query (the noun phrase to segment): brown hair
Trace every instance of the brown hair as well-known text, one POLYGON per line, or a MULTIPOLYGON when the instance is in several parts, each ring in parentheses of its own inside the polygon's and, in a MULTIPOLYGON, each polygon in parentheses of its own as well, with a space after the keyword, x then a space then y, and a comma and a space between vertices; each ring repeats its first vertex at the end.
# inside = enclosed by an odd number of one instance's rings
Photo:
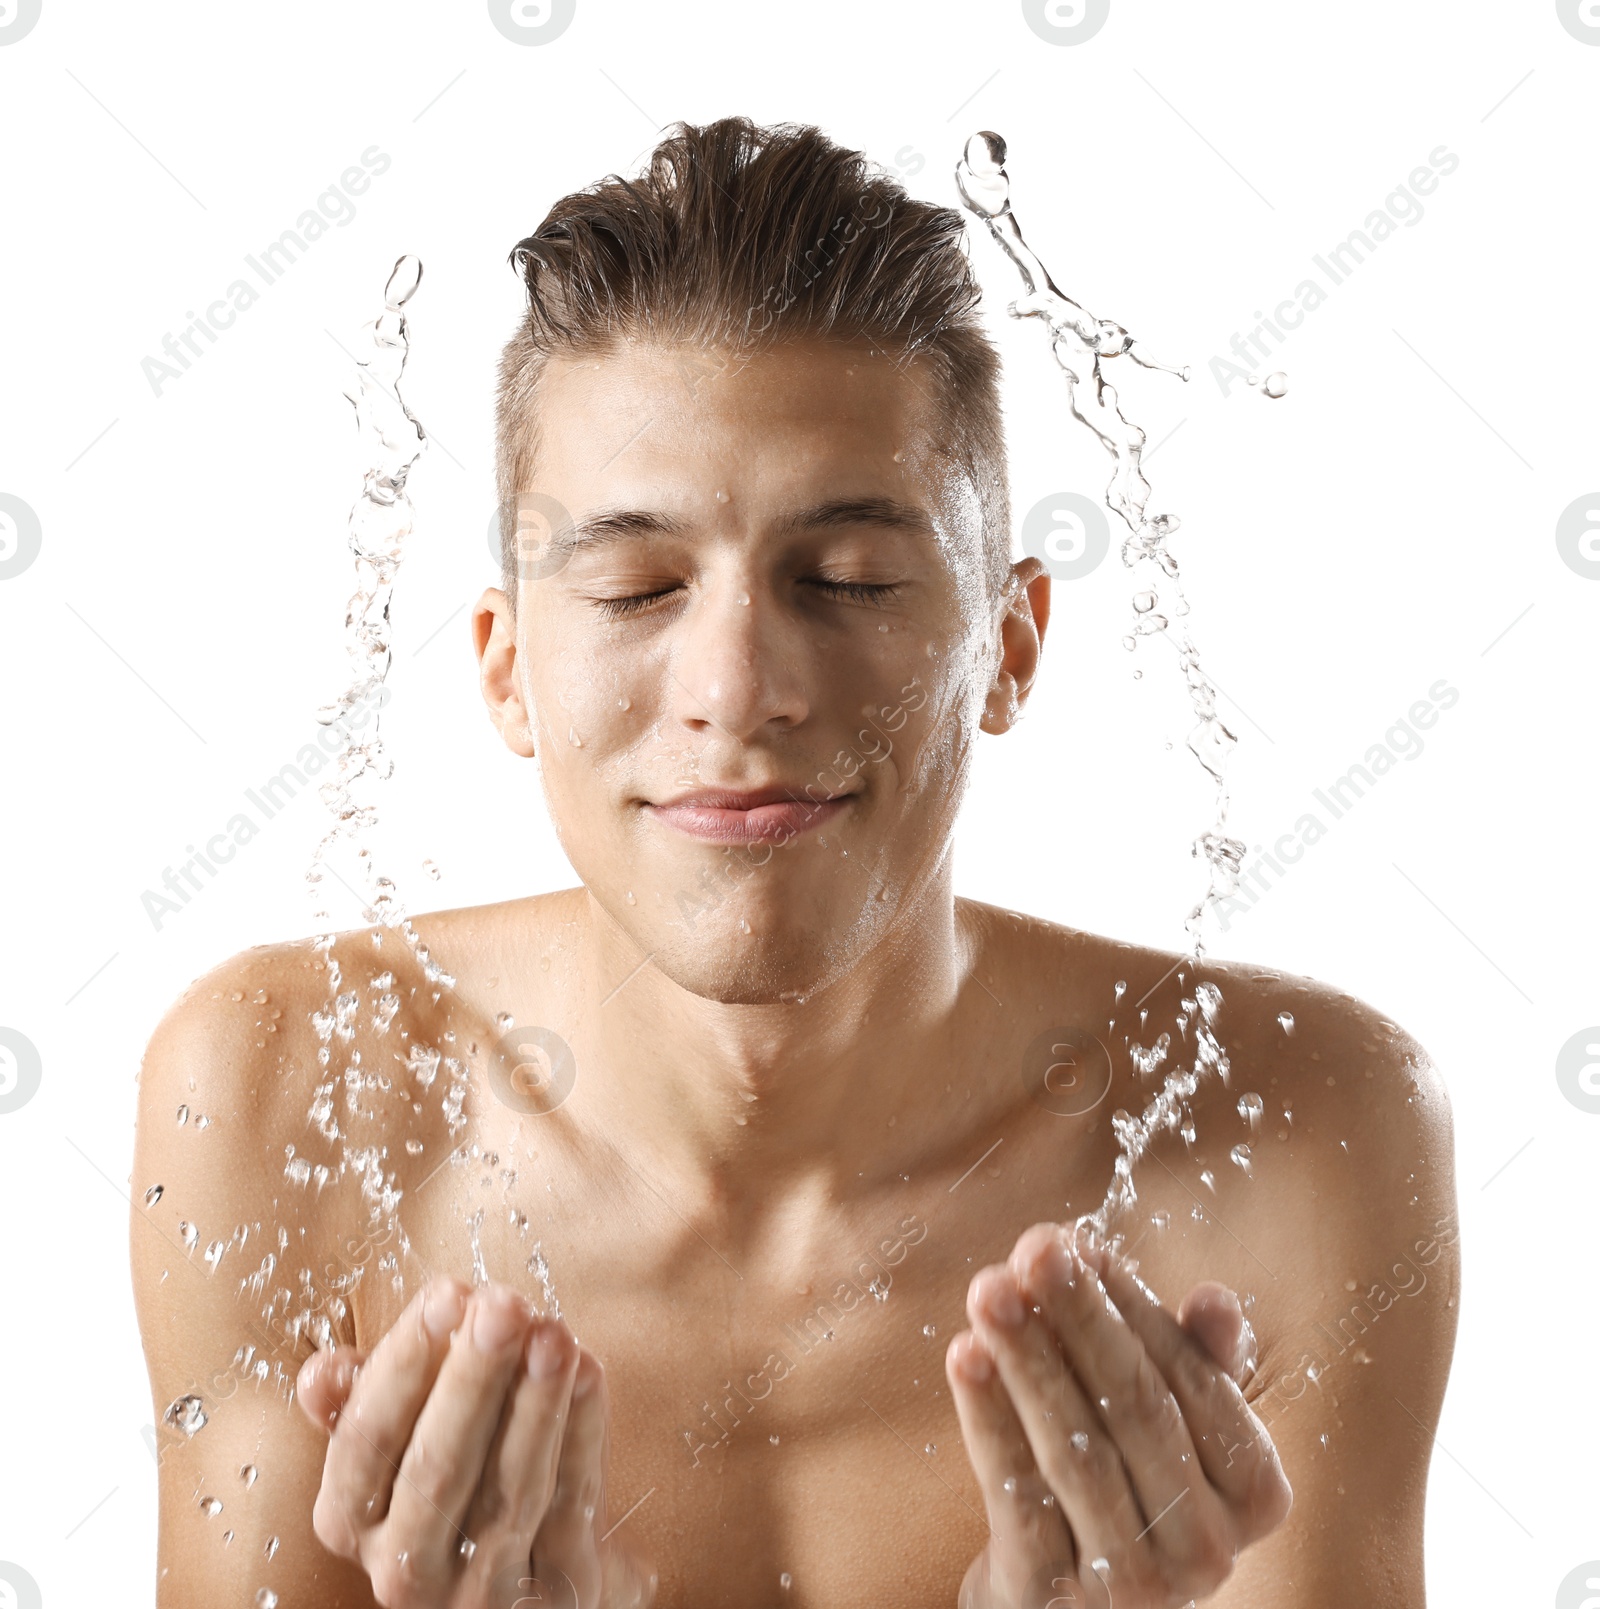
POLYGON ((983 567, 993 596, 998 596, 1010 567, 1009 492, 999 391, 1000 359, 975 310, 982 291, 970 271, 961 212, 912 198, 891 174, 807 124, 759 126, 741 115, 698 126, 679 121, 657 145, 638 181, 613 175, 557 201, 539 228, 513 248, 509 259, 526 284, 529 309, 502 353, 496 407, 496 477, 500 508, 503 585, 515 604, 517 493, 534 490, 537 384, 547 357, 560 351, 600 351, 627 337, 746 351, 801 337, 864 338, 902 362, 916 355, 927 363, 937 389, 942 449, 972 477, 983 513, 983 567))

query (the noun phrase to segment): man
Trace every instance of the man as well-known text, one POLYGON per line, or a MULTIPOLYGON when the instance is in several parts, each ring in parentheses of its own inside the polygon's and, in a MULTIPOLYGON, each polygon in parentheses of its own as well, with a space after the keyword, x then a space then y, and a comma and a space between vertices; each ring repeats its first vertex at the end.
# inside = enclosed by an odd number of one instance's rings
POLYGON ((310 943, 251 950, 197 983, 159 1025, 143 1067, 136 1177, 133 1272, 162 1439, 161 1604, 916 1606, 1422 1605, 1423 1489, 1454 1336, 1457 1275, 1448 1105, 1424 1052, 1350 996, 1258 968, 1186 961, 955 897, 950 840, 978 732, 1007 733, 1034 684, 1051 593, 1038 562, 1012 562, 995 354, 978 326, 959 213, 921 203, 810 128, 727 121, 673 132, 641 178, 568 196, 515 252, 530 310, 502 360, 498 443, 508 571, 473 616, 485 704, 510 752, 534 760, 579 888, 417 918, 415 949, 395 930, 340 935, 325 959, 310 943), (1206 1069, 1180 1129, 1156 1137, 1105 1243, 1069 1227, 1102 1203, 1118 1153, 1111 1114, 1142 1111, 1168 1072, 1189 1065, 1211 1009, 1228 1067, 1206 1069))

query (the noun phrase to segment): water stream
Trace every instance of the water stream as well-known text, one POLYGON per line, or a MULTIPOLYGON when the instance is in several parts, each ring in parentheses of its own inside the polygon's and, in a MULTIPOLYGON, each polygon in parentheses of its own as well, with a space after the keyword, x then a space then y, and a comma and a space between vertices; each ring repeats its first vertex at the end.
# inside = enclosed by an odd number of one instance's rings
MULTIPOLYGON (((963 206, 983 223, 1022 278, 1025 294, 1007 306, 1012 317, 1041 319, 1049 331, 1053 356, 1064 377, 1071 414, 1096 436, 1115 461, 1104 501, 1127 527, 1120 558, 1140 575, 1132 599, 1132 629, 1124 641, 1132 649, 1140 637, 1164 632, 1172 640, 1195 719, 1186 744, 1214 784, 1213 819, 1193 841, 1193 853, 1207 865, 1207 885, 1184 922, 1196 968, 1204 956, 1204 919, 1209 908, 1236 891, 1245 844, 1227 832, 1226 761, 1237 740, 1217 712, 1217 692, 1203 670, 1187 624, 1190 607, 1182 587, 1179 562, 1166 543, 1181 525, 1175 513, 1145 514, 1152 488, 1140 464, 1147 433, 1123 414, 1116 389, 1107 378, 1102 365, 1124 355, 1136 365, 1189 379, 1189 370, 1160 363, 1119 323, 1095 316, 1059 289, 1024 239, 1013 210, 1004 139, 990 130, 970 136, 954 173, 963 206)), ((1086 1221, 1103 1235, 1113 1215, 1137 1199, 1131 1173, 1157 1133, 1176 1128, 1192 1140, 1188 1103, 1204 1075, 1214 1071, 1227 1084, 1228 1058, 1213 1029, 1223 997, 1215 984, 1197 982, 1191 995, 1182 997, 1178 1023, 1182 1039, 1194 1032, 1194 1061, 1172 1067, 1159 1091, 1136 1119, 1121 1110, 1112 1116, 1120 1153, 1105 1200, 1086 1221)), ((1157 1047, 1133 1046, 1135 1065, 1152 1072, 1162 1058, 1157 1047)))

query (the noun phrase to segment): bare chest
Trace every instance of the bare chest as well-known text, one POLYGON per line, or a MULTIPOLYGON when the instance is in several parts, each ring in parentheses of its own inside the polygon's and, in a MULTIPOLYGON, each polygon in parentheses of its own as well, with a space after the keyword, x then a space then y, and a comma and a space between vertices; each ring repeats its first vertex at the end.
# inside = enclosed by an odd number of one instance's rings
MULTIPOLYGON (((986 1539, 983 1507, 962 1443, 943 1363, 948 1342, 965 1326, 965 1288, 981 1266, 1004 1259, 1023 1227, 1061 1213, 1059 1181, 1013 1160, 907 1188, 851 1213, 827 1243, 748 1258, 682 1228, 664 1238, 616 1197, 575 1206, 563 1191, 543 1202, 533 1169, 508 1190, 502 1173, 486 1187, 469 1172, 431 1188, 407 1222, 417 1269, 513 1283, 545 1312, 553 1305, 605 1368, 611 1411, 606 1510, 660 1573, 659 1609, 817 1605, 864 1601, 913 1609, 954 1602, 961 1577, 986 1539)), ((395 1298, 375 1288, 357 1322, 366 1345, 392 1322, 395 1298)))

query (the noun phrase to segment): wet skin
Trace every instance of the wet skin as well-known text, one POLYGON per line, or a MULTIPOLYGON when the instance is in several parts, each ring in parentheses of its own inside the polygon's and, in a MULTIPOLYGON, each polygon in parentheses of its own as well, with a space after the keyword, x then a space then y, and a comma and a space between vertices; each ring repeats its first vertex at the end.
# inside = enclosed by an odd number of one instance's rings
POLYGON ((936 448, 926 373, 831 342, 731 360, 638 347, 553 365, 542 400, 539 489, 571 510, 589 541, 506 597, 486 592, 473 619, 486 705, 510 753, 533 758, 580 889, 420 917, 416 927, 456 986, 436 991, 397 935, 344 934, 334 952, 363 1003, 349 1044, 388 1085, 334 1105, 346 1145, 379 1148, 407 1239, 374 1237, 354 1178, 317 1196, 284 1176, 284 1154, 337 1169, 342 1147, 307 1125, 325 975, 306 944, 251 950, 200 981, 165 1017, 144 1064, 135 1182, 167 1185, 133 1225, 134 1277, 158 1410, 202 1380, 211 1422, 162 1446, 162 1604, 202 1603, 262 1586, 323 1604, 513 1602, 530 1547, 551 1601, 644 1602, 663 1605, 1104 1603, 1103 1558, 1116 1605, 1421 1603, 1422 1490, 1456 1322, 1449 1109, 1426 1054, 1379 1014, 1332 989, 1247 966, 1204 966, 954 897, 949 839, 977 736, 1014 726, 1038 669, 1050 583, 1025 559, 999 599, 981 581, 974 487, 936 448), (1139 1273, 1059 1229, 1100 1204, 1116 1153, 1109 1114, 1141 1110, 1173 1063, 1142 1077, 1128 1051, 1167 1030, 1187 1062, 1176 1019, 1203 977, 1221 987, 1230 1086, 1211 1075, 1193 1101, 1196 1143, 1165 1134, 1138 1171, 1139 1201, 1116 1222, 1139 1273), (1021 1075, 1040 1036, 1070 1024, 1100 1037, 1111 1083, 1085 1111, 1058 1116, 1021 1075), (336 1345, 314 1356, 311 1335, 259 1338, 283 1389, 227 1367, 248 1321, 305 1267, 336 1345), (560 1100, 496 1055, 498 1014, 560 1034, 576 1074, 560 1100), (403 1065, 414 1041, 460 1056, 469 1068, 458 1131, 445 1110, 446 1073, 422 1090, 403 1065), (180 1219, 211 1240, 258 1220, 266 1230, 208 1273, 181 1252, 180 1219), (229 1491, 227 1549, 191 1497, 206 1482, 229 1491), (260 1296, 238 1289, 282 1224, 289 1240, 260 1296), (367 1010, 385 970, 402 1005, 384 1032, 367 1010), (546 1258, 563 1318, 548 1318, 530 1257, 546 1258), (472 1292, 468 1217, 483 1208, 476 1244, 490 1284, 472 1292), (213 1117, 203 1137, 170 1122, 179 1101, 213 1117), (1259 1133, 1235 1109, 1244 1090, 1264 1098, 1259 1133), (779 791, 824 807, 736 801, 779 791))

